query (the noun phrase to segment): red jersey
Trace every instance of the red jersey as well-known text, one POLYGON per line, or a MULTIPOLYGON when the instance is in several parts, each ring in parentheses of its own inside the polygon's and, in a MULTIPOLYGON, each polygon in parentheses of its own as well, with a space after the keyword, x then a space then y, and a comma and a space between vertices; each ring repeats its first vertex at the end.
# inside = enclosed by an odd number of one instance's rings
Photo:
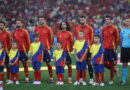
POLYGON ((102 29, 102 35, 103 45, 105 49, 116 49, 119 43, 119 31, 115 26, 111 25, 109 26, 104 26, 102 29))
POLYGON ((93 29, 89 26, 88 25, 82 26, 80 25, 76 27, 74 31, 74 33, 76 37, 77 41, 79 39, 78 32, 83 30, 84 32, 84 38, 88 43, 89 47, 92 45, 93 41, 93 34, 94 36, 93 29))
POLYGON ((11 48, 11 37, 10 33, 6 30, 2 30, 4 31, 0 32, 0 42, 1 40, 4 44, 4 48, 6 52, 7 53, 8 53, 10 48, 11 48))
POLYGON ((57 36, 57 40, 61 42, 62 42, 62 47, 64 50, 65 51, 71 51, 74 43, 74 41, 72 33, 68 31, 62 31, 58 32, 57 36))
POLYGON ((14 30, 14 32, 12 34, 13 40, 17 42, 18 44, 18 49, 21 51, 28 52, 30 47, 30 40, 29 35, 27 30, 23 29, 18 29, 14 30))
POLYGON ((45 25, 43 26, 38 26, 35 28, 35 32, 39 34, 40 35, 40 39, 39 39, 42 43, 44 46, 45 50, 50 50, 51 46, 52 48, 53 42, 53 34, 52 30, 49 26, 45 25))

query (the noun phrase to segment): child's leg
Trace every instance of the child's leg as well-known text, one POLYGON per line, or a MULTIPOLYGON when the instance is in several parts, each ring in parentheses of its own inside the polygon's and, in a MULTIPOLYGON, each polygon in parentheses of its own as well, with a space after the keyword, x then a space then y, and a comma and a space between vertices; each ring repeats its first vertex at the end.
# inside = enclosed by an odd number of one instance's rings
POLYGON ((11 81, 14 81, 14 75, 15 77, 14 73, 10 73, 11 77, 10 78, 11 81))
POLYGON ((14 75, 16 79, 17 82, 19 77, 18 73, 15 73, 14 75))
POLYGON ((57 80, 59 83, 61 81, 60 68, 58 65, 56 68, 57 80))
POLYGON ((38 75, 38 77, 37 75, 38 79, 37 77, 38 81, 41 81, 41 72, 42 71, 38 70, 37 69, 38 75))
POLYGON ((60 74, 57 74, 57 79, 59 83, 61 81, 60 76, 60 74))
POLYGON ((61 67, 60 70, 60 76, 62 83, 64 80, 64 67, 61 67))
POLYGON ((99 73, 95 73, 95 82, 98 83, 99 83, 99 73))
POLYGON ((82 78, 82 71, 80 71, 80 78, 82 78))
POLYGON ((76 72, 76 81, 80 82, 79 81, 80 77, 80 71, 78 69, 76 72))
POLYGON ((61 81, 63 82, 64 80, 64 74, 60 74, 61 81))
POLYGON ((38 73, 36 69, 34 72, 34 80, 37 81, 38 79, 38 73))
POLYGON ((86 71, 82 71, 82 75, 83 81, 86 81, 86 71))
POLYGON ((101 82, 105 83, 104 82, 104 72, 100 72, 101 82))
POLYGON ((41 63, 39 62, 34 62, 32 63, 33 67, 33 69, 36 71, 34 73, 35 81, 41 81, 41 73, 40 69, 41 67, 41 63))

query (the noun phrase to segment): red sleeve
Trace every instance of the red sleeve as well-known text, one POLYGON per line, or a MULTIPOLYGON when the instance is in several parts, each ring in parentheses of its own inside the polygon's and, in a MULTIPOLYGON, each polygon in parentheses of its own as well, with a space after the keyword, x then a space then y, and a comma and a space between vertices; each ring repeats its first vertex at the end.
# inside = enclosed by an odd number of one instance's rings
POLYGON ((77 41, 78 38, 78 34, 77 36, 78 32, 77 34, 78 27, 77 26, 74 30, 74 34, 77 41))
POLYGON ((91 46, 93 42, 94 37, 94 33, 92 28, 90 28, 90 37, 89 46, 91 46))
POLYGON ((119 32, 119 31, 116 27, 115 32, 115 49, 118 47, 120 39, 119 32))
POLYGON ((53 37, 53 32, 51 28, 49 28, 49 36, 50 48, 53 46, 54 36, 53 37))
POLYGON ((102 29, 102 41, 104 41, 104 31, 102 27, 101 31, 102 29))
POLYGON ((11 35, 8 31, 8 40, 7 44, 8 46, 7 45, 8 51, 11 47, 11 35))
POLYGON ((70 50, 72 50, 74 43, 74 38, 72 33, 70 31, 70 50))
POLYGON ((59 31, 56 36, 57 40, 58 42, 59 40, 59 31))
POLYGON ((29 35, 27 30, 25 30, 25 34, 26 46, 26 50, 24 50, 28 52, 30 47, 30 40, 29 35))

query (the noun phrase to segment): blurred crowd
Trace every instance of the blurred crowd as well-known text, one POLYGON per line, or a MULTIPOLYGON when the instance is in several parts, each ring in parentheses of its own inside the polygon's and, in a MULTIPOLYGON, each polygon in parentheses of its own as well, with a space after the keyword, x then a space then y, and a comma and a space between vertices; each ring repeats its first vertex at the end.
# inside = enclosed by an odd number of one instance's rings
POLYGON ((37 25, 37 17, 40 16, 45 16, 46 20, 47 18, 47 23, 52 27, 54 31, 57 31, 58 23, 62 21, 68 21, 74 27, 78 21, 78 16, 81 15, 86 15, 87 17, 86 21, 87 21, 88 24, 93 26, 97 26, 99 27, 103 25, 103 16, 107 14, 109 14, 113 16, 114 18, 114 23, 117 27, 122 28, 122 22, 125 17, 130 17, 130 3, 127 2, 122 0, 0 0, 0 19, 5 20, 10 30, 13 30, 15 27, 14 23, 16 19, 23 19, 25 23, 26 28, 33 29, 33 27, 36 23, 37 25), (95 22, 98 25, 94 25, 95 22))

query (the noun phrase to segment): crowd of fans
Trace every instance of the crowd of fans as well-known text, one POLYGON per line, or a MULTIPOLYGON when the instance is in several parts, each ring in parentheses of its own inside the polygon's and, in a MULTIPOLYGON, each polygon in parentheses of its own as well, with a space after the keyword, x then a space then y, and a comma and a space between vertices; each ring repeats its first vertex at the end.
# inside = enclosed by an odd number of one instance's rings
POLYGON ((71 26, 72 24, 74 27, 76 22, 77 24, 78 16, 82 14, 87 16, 87 21, 89 25, 93 25, 95 22, 99 26, 103 25, 103 21, 102 17, 106 14, 109 14, 113 16, 114 18, 114 24, 120 28, 122 27, 122 20, 127 16, 129 16, 130 18, 130 3, 126 2, 122 0, 14 0, 0 0, 0 19, 5 20, 6 20, 8 26, 10 30, 13 30, 15 28, 14 21, 17 19, 23 19, 25 22, 25 26, 32 26, 36 24, 37 18, 39 16, 45 16, 49 25, 53 28, 54 31, 57 31, 57 24, 63 20, 70 22, 71 26))

